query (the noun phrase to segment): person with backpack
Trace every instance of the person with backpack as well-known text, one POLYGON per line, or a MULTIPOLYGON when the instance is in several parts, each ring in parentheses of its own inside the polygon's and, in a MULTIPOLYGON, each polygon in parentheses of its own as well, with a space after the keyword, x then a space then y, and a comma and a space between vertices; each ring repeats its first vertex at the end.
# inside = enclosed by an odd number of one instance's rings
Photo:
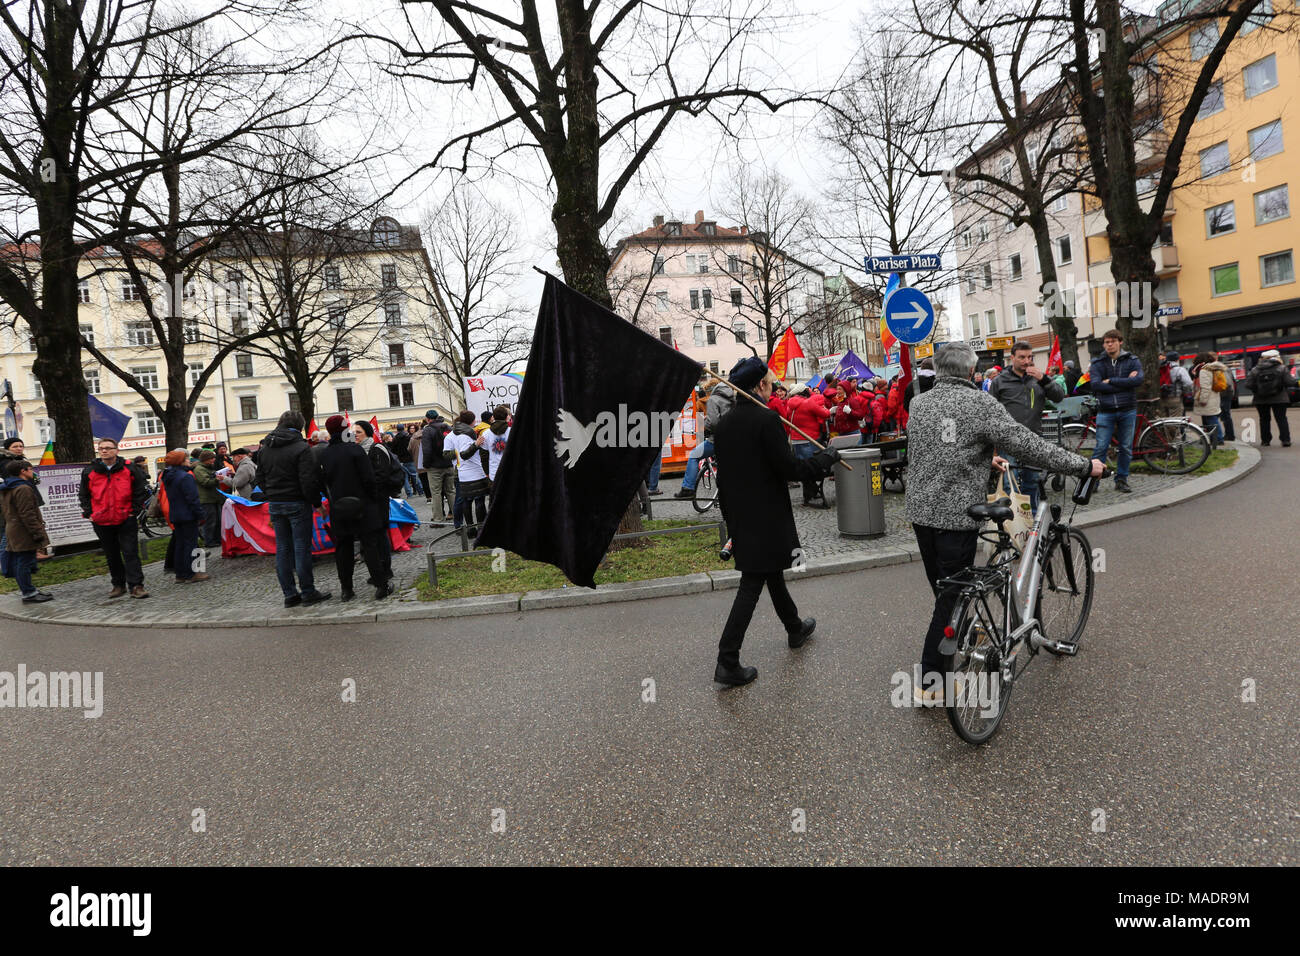
POLYGON ((274 531, 276 544, 276 575, 283 594, 285 607, 309 606, 329 599, 333 595, 315 588, 312 560, 312 545, 315 509, 319 507, 323 480, 316 455, 301 433, 305 423, 301 412, 289 410, 282 413, 275 429, 263 439, 257 459, 255 483, 260 490, 262 499, 268 501, 268 514, 274 531))
POLYGON ((1220 422, 1221 393, 1229 389, 1227 367, 1207 351, 1196 355, 1192 377, 1194 382, 1193 405, 1193 414, 1201 416, 1203 427, 1210 436, 1212 448, 1218 448, 1223 442, 1224 430, 1220 422))
POLYGON ((397 431, 388 447, 396 457, 404 473, 404 489, 408 499, 420 493, 421 488, 411 446, 412 436, 406 428, 402 427, 397 431))
POLYGON ((1254 396, 1253 401, 1259 416, 1262 446, 1269 447, 1272 440, 1272 419, 1276 421, 1282 446, 1290 448, 1291 442, 1287 412, 1290 402, 1289 389, 1297 384, 1296 379, 1290 375, 1282 363, 1279 350, 1271 349, 1262 353, 1260 361, 1248 375, 1245 383, 1254 396))
POLYGON ((371 533, 381 536, 379 543, 380 577, 372 575, 371 582, 377 587, 376 600, 381 599, 394 592, 390 582, 392 577, 391 564, 391 540, 388 536, 390 499, 394 494, 400 494, 405 475, 396 459, 382 443, 376 440, 374 429, 369 421, 361 420, 354 425, 355 441, 366 454, 374 473, 375 490, 372 496, 367 500, 364 519, 371 533))
MULTIPOLYGON (((1219 393, 1220 409, 1220 424, 1223 430, 1224 441, 1235 441, 1235 429, 1233 420, 1231 415, 1232 403, 1236 388, 1230 369, 1226 374, 1227 388, 1219 393)), ((1216 361, 1220 360, 1218 353, 1213 353, 1216 361)))
POLYGON ((1192 394, 1196 389, 1192 377, 1180 363, 1179 353, 1171 352, 1164 355, 1159 366, 1159 399, 1157 405, 1157 416, 1164 418, 1180 418, 1185 414, 1184 396, 1192 394))
POLYGON ((320 459, 329 505, 330 535, 335 547, 336 568, 341 590, 340 600, 345 602, 354 599, 353 578, 356 542, 360 541, 363 560, 376 587, 376 600, 381 600, 390 593, 386 577, 383 555, 386 550, 380 531, 366 515, 379 494, 373 467, 361 443, 343 441, 344 419, 339 414, 326 419, 326 430, 330 438, 320 459))
POLYGON ((10 574, 15 578, 24 604, 42 603, 53 599, 53 595, 41 591, 33 585, 31 575, 38 562, 38 554, 47 554, 50 542, 41 510, 44 501, 36 487, 33 466, 26 459, 16 458, 4 462, 4 482, 0 487, 0 509, 7 532, 5 543, 10 574))

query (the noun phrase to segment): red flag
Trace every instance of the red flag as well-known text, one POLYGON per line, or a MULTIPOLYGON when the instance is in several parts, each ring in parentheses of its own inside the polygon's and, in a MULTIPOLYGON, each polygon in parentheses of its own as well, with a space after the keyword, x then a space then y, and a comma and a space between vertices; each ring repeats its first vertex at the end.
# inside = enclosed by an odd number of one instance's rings
POLYGON ((378 421, 377 416, 372 416, 370 422, 374 431, 375 438, 377 439, 381 436, 381 429, 378 421))
POLYGON ((319 430, 314 418, 308 422, 306 434, 309 439, 319 430))
POLYGON ((1054 368, 1063 369, 1063 365, 1059 339, 1059 336, 1053 336, 1052 345, 1049 354, 1047 365, 1048 369, 1054 368))
POLYGON ((791 329, 787 328, 781 340, 774 351, 768 364, 770 369, 777 378, 783 380, 787 377, 787 369, 790 361, 796 358, 805 358, 804 353, 791 329))

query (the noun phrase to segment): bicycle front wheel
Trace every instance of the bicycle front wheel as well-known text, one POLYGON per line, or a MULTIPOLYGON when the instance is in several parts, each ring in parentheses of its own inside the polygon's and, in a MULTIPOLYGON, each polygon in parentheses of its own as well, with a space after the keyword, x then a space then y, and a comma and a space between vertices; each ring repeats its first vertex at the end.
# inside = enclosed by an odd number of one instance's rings
POLYGON ((1044 570, 1039 594, 1037 614, 1044 636, 1053 641, 1077 645, 1082 638, 1090 612, 1095 581, 1091 546, 1083 532, 1072 527, 1062 530, 1048 541, 1044 555, 1044 570))
POLYGON ((1208 436, 1199 426, 1184 420, 1166 420, 1150 425, 1140 436, 1135 455, 1142 457, 1151 469, 1168 474, 1187 474, 1199 468, 1210 456, 1211 444, 1208 436))
POLYGON ((693 505, 696 511, 700 513, 706 513, 717 501, 717 490, 715 478, 711 471, 703 471, 700 476, 699 480, 694 490, 693 505))
POLYGON ((946 709, 952 727, 963 740, 974 745, 984 744, 996 734, 1007 708, 1014 678, 1014 661, 1004 668, 1003 655, 1005 651, 1001 626, 984 603, 973 595, 966 599, 957 621, 958 649, 949 660, 949 686, 946 690, 946 709), (1004 671, 1012 674, 1011 680, 1004 680, 1004 671))

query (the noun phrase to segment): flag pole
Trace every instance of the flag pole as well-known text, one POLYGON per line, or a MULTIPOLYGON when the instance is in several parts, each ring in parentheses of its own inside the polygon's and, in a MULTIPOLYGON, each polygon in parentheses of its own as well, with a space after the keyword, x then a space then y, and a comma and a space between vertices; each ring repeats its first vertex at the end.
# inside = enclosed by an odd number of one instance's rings
MULTIPOLYGON (((738 388, 706 367, 702 367, 703 372, 716 382, 729 385, 736 393, 743 395, 760 407, 767 408, 764 404, 746 390, 738 388)), ((826 446, 810 436, 785 418, 778 415, 779 419, 786 425, 801 435, 821 450, 825 450, 826 446)), ((849 471, 853 471, 852 467, 845 461, 839 461, 841 465, 849 471)))

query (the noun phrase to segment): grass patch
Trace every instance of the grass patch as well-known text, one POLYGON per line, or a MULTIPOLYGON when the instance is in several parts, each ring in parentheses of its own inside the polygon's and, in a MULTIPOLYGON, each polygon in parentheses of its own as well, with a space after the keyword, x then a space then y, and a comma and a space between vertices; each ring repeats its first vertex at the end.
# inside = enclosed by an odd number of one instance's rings
MULTIPOLYGON (((107 574, 107 563, 104 555, 96 550, 64 556, 56 555, 50 559, 39 562, 37 571, 33 574, 32 581, 37 588, 42 590, 64 583, 107 574)), ((149 539, 149 561, 160 560, 164 557, 169 540, 168 536, 149 539)), ((0 594, 17 592, 16 579, 0 576, 0 594)))
MULTIPOLYGON (((1236 449, 1219 448, 1211 451, 1210 455, 1200 467, 1193 471, 1188 473, 1187 478, 1211 473, 1220 469, 1234 465, 1238 461, 1239 453, 1236 449)), ((1157 470, 1148 468, 1148 473, 1161 474, 1157 470)), ((1134 459, 1135 465, 1138 459, 1134 459)))
MULTIPOLYGON (((558 569, 548 564, 526 560, 508 551, 504 556, 505 568, 501 571, 492 571, 493 556, 489 553, 438 562, 438 588, 431 587, 426 572, 415 581, 420 600, 429 601, 483 595, 540 590, 572 586, 558 569)), ((625 582, 727 569, 732 566, 719 559, 717 528, 700 531, 651 537, 649 547, 612 551, 607 556, 607 565, 594 573, 597 584, 625 582)), ((688 526, 699 522, 678 519, 643 521, 646 530, 688 526)))

